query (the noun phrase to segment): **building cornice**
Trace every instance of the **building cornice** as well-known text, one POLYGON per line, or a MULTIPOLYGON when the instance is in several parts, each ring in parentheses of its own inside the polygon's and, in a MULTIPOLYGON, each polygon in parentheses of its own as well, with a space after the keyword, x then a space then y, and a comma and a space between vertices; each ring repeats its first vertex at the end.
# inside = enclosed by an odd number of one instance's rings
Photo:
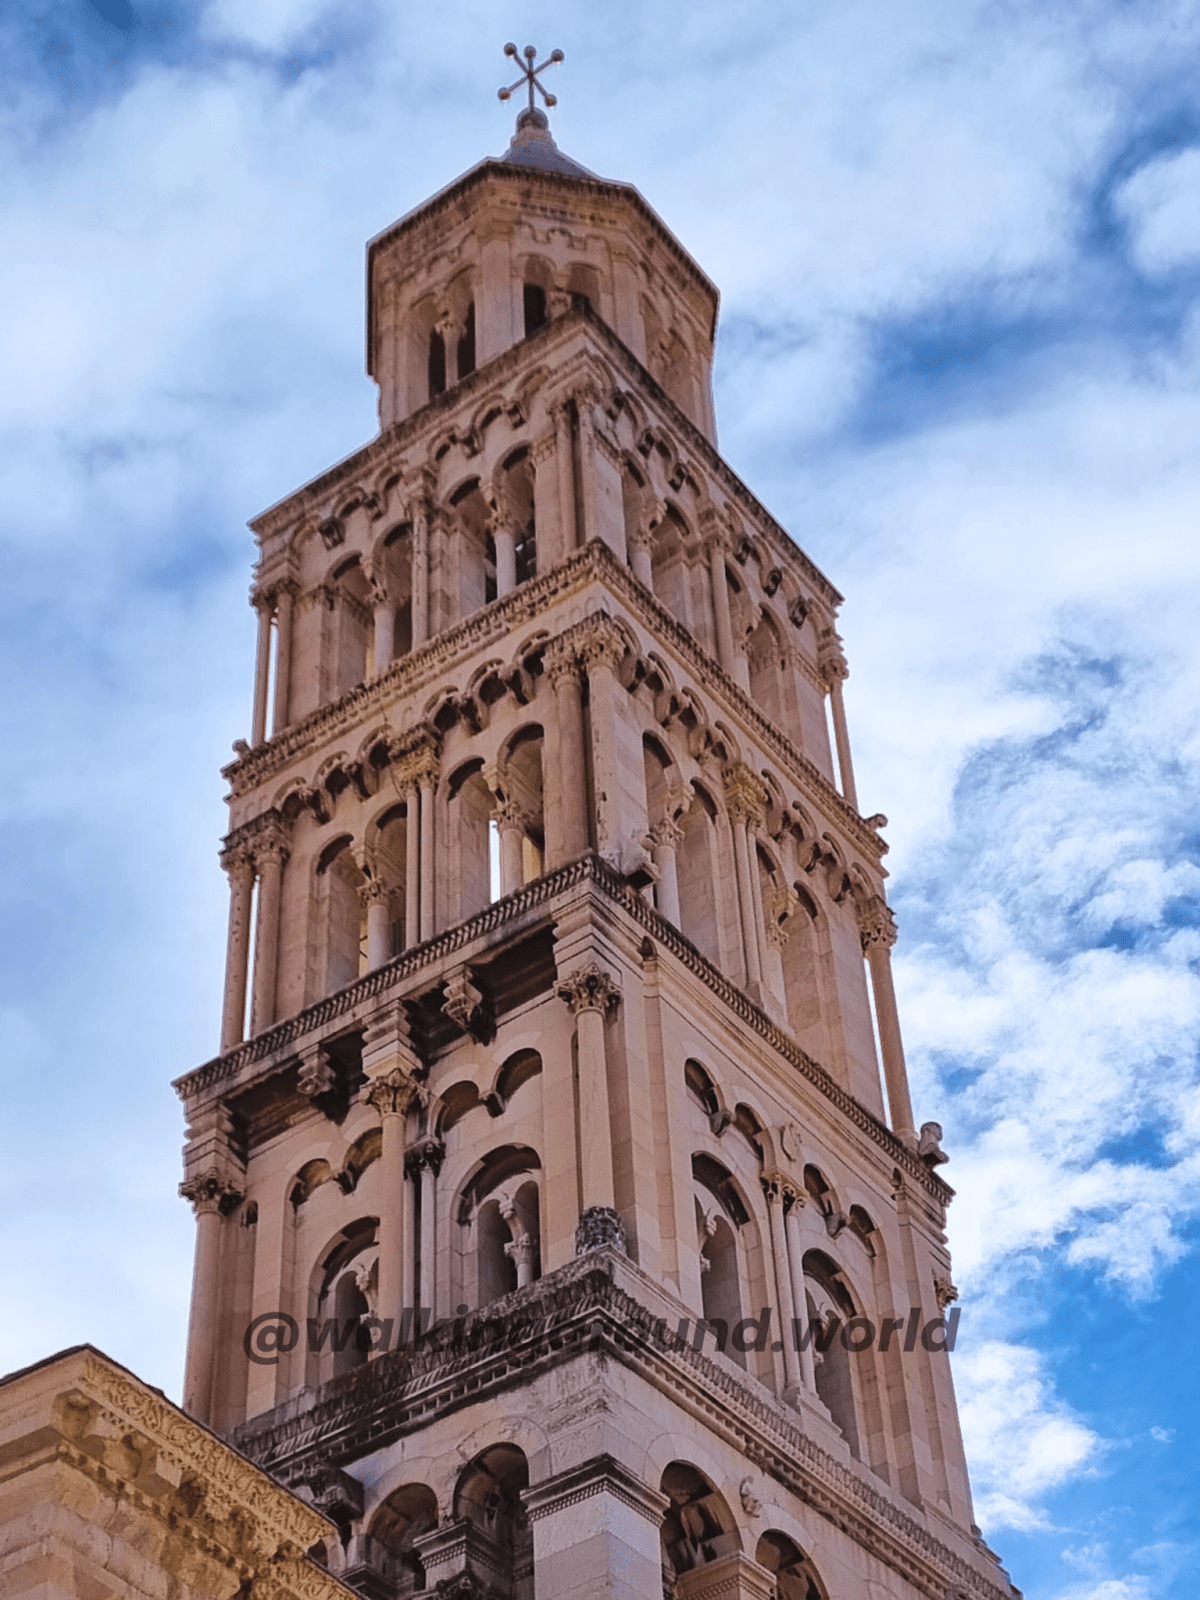
POLYGON ((309 1036, 410 985, 413 978, 481 939, 527 923, 532 916, 582 884, 594 885, 642 931, 697 977, 732 1012, 885 1153, 892 1165, 918 1182, 939 1205, 946 1206, 955 1192, 877 1117, 845 1089, 634 890, 603 859, 593 854, 583 857, 497 901, 476 916, 406 952, 353 983, 176 1080, 173 1086, 184 1103, 234 1084, 255 1063, 276 1059, 309 1036))

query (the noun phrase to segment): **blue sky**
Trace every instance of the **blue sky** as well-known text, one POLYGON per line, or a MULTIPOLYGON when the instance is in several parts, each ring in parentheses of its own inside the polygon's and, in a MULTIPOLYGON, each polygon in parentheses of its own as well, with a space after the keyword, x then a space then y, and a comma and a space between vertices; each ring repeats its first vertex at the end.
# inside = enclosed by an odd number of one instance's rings
POLYGON ((1195 667, 1200 550, 1200 12, 1166 1, 806 6, 446 4, 430 9, 364 0, 15 0, 0 18, 7 87, 0 108, 0 463, 7 582, 0 588, 5 823, 0 1240, 23 1319, 0 1327, 0 1369, 89 1338, 171 1392, 179 1391, 192 1221, 175 1195, 182 1124, 168 1080, 214 1049, 224 936, 221 764, 247 725, 252 646, 247 518, 372 435, 373 394, 363 374, 363 242, 509 137, 503 42, 563 48, 554 126, 561 145, 594 171, 635 182, 723 290, 716 384, 722 449, 847 596, 848 699, 864 810, 888 812, 902 1010, 920 1115, 943 1121, 957 1191, 950 1233, 964 1308, 956 1366, 980 1519, 1024 1592, 1041 1600, 1171 1600, 1196 1592, 1196 1251, 1199 1204, 1200 686, 1195 667))

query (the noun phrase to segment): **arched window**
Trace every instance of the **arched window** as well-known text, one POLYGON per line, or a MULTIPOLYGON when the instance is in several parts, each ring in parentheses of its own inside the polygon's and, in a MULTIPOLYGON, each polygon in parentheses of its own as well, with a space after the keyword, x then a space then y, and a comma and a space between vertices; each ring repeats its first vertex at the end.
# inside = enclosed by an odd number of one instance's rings
POLYGON ((702 1314, 713 1329, 716 1346, 745 1368, 747 1354, 728 1338, 743 1316, 743 1264, 740 1258, 738 1234, 750 1219, 729 1171, 711 1156, 701 1152, 692 1157, 692 1168, 697 1187, 694 1197, 701 1275, 702 1314))
POLYGON ((456 364, 457 378, 461 380, 476 369, 476 327, 475 306, 473 300, 468 307, 464 320, 462 331, 457 341, 456 354, 456 364))
POLYGON ((462 1190, 456 1214, 461 1231, 456 1252, 457 1291, 462 1302, 478 1309, 532 1281, 540 1274, 540 1200, 537 1174, 541 1166, 537 1153, 526 1145, 508 1144, 489 1151, 462 1190))
POLYGON ((474 760, 459 768, 451 777, 447 787, 451 858, 454 864, 451 881, 458 889, 457 921, 463 921, 485 908, 491 901, 490 823, 495 800, 482 775, 482 760, 474 760))
POLYGON ((378 1509, 370 1523, 370 1537, 386 1552, 384 1577, 391 1585, 396 1600, 408 1600, 409 1596, 423 1592, 426 1587, 426 1571, 415 1541, 436 1528, 438 1519, 437 1499, 432 1489, 424 1484, 408 1484, 392 1492, 378 1509))
POLYGON ((334 1298, 334 1316, 336 1328, 333 1338, 334 1357, 333 1376, 338 1376, 364 1363, 368 1359, 370 1335, 361 1325, 362 1319, 370 1315, 368 1302, 354 1270, 346 1270, 337 1280, 334 1298))
POLYGON ((792 1539, 777 1531, 769 1531, 761 1536, 758 1542, 755 1558, 758 1564, 774 1575, 775 1581, 772 1600, 826 1600, 826 1591, 819 1581, 812 1564, 792 1539))
POLYGON ((802 882, 793 886, 794 908, 787 925, 788 936, 782 952, 785 991, 789 1026, 798 1041, 817 1059, 825 1059, 823 1028, 821 966, 823 959, 817 906, 802 882))
POLYGON ((436 327, 431 330, 429 337, 427 371, 429 399, 433 399, 446 391, 446 349, 444 336, 440 330, 436 327))
POLYGON ((527 337, 545 325, 548 319, 546 293, 545 289, 541 284, 526 282, 523 289, 524 332, 527 337))
POLYGON ((336 1238, 319 1262, 313 1283, 312 1312, 316 1336, 307 1340, 307 1384, 323 1383, 366 1362, 372 1345, 372 1330, 362 1327, 363 1319, 372 1314, 372 1301, 378 1286, 377 1218, 363 1217, 350 1224, 336 1238))
POLYGON ((721 959, 717 891, 718 867, 716 844, 716 805, 699 784, 693 784, 694 801, 681 819, 683 835, 677 849, 677 870, 683 933, 709 961, 718 966, 721 959))
POLYGON ((825 1350, 814 1349, 815 1378, 818 1397, 824 1404, 836 1427, 841 1431, 853 1456, 861 1456, 854 1379, 851 1366, 852 1357, 840 1338, 840 1328, 858 1313, 834 1262, 821 1251, 808 1251, 803 1259, 808 1319, 827 1332, 836 1327, 838 1331, 833 1338, 821 1338, 825 1350))
POLYGON ((487 1449, 461 1474, 454 1498, 454 1520, 464 1526, 463 1566, 484 1592, 503 1600, 532 1600, 533 1554, 532 1530, 520 1496, 529 1483, 528 1462, 521 1448, 506 1442, 487 1449))
POLYGON ((751 697, 766 717, 778 726, 783 726, 785 713, 784 686, 787 667, 786 650, 776 622, 765 607, 757 625, 747 641, 747 655, 749 668, 751 697))
POLYGON ((685 549, 689 531, 677 509, 671 505, 654 531, 651 553, 653 591, 672 615, 687 628, 691 629, 692 621, 688 592, 688 564, 685 549))
POLYGON ((687 1463, 673 1462, 664 1471, 659 1488, 669 1501, 661 1527, 661 1540, 664 1592, 669 1593, 675 1579, 683 1574, 739 1551, 741 1546, 736 1524, 723 1497, 697 1468, 687 1463))
POLYGON ((353 982, 366 970, 366 916, 360 893, 366 881, 351 853, 349 837, 340 837, 327 846, 317 861, 317 911, 324 949, 319 993, 331 994, 353 982))
POLYGON ((340 698, 367 678, 368 649, 372 628, 371 594, 359 557, 353 556, 339 566, 333 574, 333 586, 335 594, 333 684, 335 698, 340 698))
POLYGON ((719 1111, 719 1101, 712 1080, 707 1072, 699 1062, 689 1058, 684 1065, 685 1085, 690 1099, 709 1117, 716 1115, 719 1111))

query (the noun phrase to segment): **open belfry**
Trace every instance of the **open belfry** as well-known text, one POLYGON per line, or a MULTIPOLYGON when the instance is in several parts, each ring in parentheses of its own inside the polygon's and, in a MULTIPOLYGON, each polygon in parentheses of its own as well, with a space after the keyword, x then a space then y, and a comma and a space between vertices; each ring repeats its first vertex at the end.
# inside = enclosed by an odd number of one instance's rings
POLYGON ((884 896, 882 817, 860 815, 852 774, 836 591, 727 466, 717 450, 711 378, 718 291, 633 187, 597 177, 559 151, 533 98, 541 69, 512 49, 530 93, 507 154, 481 162, 368 246, 368 370, 379 388, 379 436, 255 520, 258 633, 252 735, 229 768, 231 824, 222 855, 232 894, 221 1053, 177 1083, 189 1121, 183 1186, 198 1222, 184 1408, 328 1520, 316 1557, 334 1578, 372 1600, 436 1594, 509 1600, 1005 1598, 1016 1592, 976 1531, 946 1349, 951 1284, 937 1126, 914 1124, 889 965, 896 930, 884 896))

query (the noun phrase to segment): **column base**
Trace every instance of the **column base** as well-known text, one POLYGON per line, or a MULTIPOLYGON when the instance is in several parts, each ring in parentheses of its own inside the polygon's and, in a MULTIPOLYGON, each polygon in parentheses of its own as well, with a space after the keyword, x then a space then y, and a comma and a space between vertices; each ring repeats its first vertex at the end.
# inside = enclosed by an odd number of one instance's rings
POLYGON ((605 1206, 594 1206, 586 1209, 581 1213, 575 1236, 575 1252, 577 1256, 605 1247, 614 1248, 622 1254, 628 1254, 620 1218, 613 1208, 605 1206))

